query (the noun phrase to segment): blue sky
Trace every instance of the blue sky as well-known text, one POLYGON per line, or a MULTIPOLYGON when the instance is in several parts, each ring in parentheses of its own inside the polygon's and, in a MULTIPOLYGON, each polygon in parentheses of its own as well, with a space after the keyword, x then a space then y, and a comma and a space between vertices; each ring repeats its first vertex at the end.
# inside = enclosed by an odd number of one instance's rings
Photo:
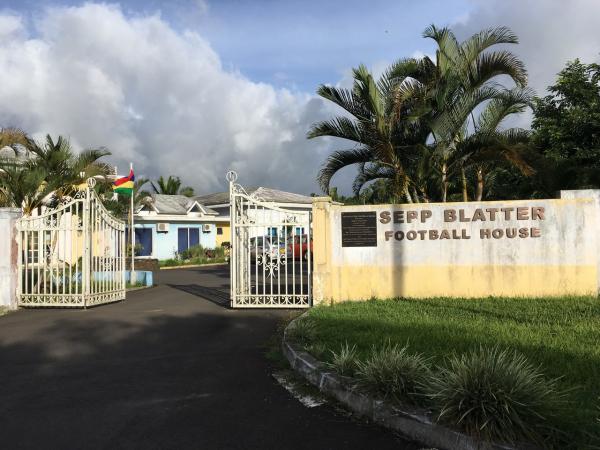
MULTIPOLYGON (((401 56, 410 56, 416 51, 431 51, 432 45, 420 37, 422 30, 431 23, 451 25, 466 18, 473 5, 466 0, 385 1, 381 0, 292 1, 272 0, 243 1, 239 0, 175 0, 170 2, 154 0, 131 0, 106 3, 118 3, 126 15, 133 16, 158 13, 176 28, 194 30, 206 38, 217 52, 226 68, 238 71, 253 80, 313 93, 320 83, 337 83, 348 69, 360 63, 375 66, 387 63, 401 56)), ((45 7, 60 5, 79 5, 86 2, 74 1, 0 0, 0 5, 35 18, 45 7)))
MULTIPOLYGON (((313 94, 320 83, 349 86, 351 68, 363 62, 377 74, 397 58, 433 52, 431 42, 420 37, 423 29, 431 23, 450 26, 461 39, 486 27, 508 26, 520 37, 520 44, 510 48, 523 60, 529 72, 529 84, 541 95, 567 61, 577 57, 586 62, 600 61, 599 0, 395 0, 345 1, 135 0, 107 3, 64 0, 0 0, 0 110, 0 126, 19 126, 38 139, 47 134, 67 136, 76 148, 106 147, 113 153, 109 160, 124 172, 133 161, 137 174, 153 178, 162 175, 177 175, 202 194, 225 189, 224 174, 230 169, 238 170, 242 184, 267 186, 302 193, 318 192, 316 174, 332 150, 348 148, 348 142, 325 138, 306 140, 306 134, 311 125, 340 113, 336 108, 313 94)), ((355 169, 346 169, 332 180, 342 193, 349 193, 355 169)), ((528 127, 530 115, 518 117, 518 125, 528 127)))

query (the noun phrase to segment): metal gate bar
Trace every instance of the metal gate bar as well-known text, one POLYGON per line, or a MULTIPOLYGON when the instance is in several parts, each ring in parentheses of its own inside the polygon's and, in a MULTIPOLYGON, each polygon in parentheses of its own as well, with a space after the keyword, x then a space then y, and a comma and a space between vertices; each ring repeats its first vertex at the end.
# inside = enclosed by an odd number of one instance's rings
POLYGON ((106 209, 94 190, 95 179, 89 178, 86 189, 77 192, 74 198, 51 209, 46 209, 42 214, 20 218, 17 224, 19 252, 19 269, 17 302, 19 306, 34 307, 86 307, 125 299, 125 224, 111 215, 106 209))
POLYGON ((255 193, 249 195, 241 185, 235 183, 238 175, 234 172, 228 172, 227 177, 230 187, 230 220, 232 243, 230 258, 231 290, 231 307, 238 308, 306 308, 311 305, 312 250, 311 246, 311 212, 277 207, 265 201, 255 193))

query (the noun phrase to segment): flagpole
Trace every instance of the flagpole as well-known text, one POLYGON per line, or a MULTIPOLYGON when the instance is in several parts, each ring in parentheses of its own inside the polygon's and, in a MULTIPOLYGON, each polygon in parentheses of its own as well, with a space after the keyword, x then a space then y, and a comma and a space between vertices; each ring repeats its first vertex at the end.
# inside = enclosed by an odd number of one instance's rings
MULTIPOLYGON (((134 197, 135 193, 132 189, 131 196, 130 210, 131 220, 130 232, 131 242, 131 269, 130 283, 133 287, 136 282, 136 277, 134 269, 135 249, 135 244, 134 221, 134 197)), ((130 174, 133 169, 133 165, 130 161, 130 174)))

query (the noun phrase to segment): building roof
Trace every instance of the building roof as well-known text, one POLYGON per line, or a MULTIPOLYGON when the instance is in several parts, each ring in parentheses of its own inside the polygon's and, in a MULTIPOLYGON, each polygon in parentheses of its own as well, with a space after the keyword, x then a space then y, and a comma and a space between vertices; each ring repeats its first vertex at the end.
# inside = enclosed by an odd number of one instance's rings
POLYGON ((168 214, 172 215, 187 214, 196 203, 200 209, 201 208, 206 215, 217 215, 217 212, 205 206, 195 198, 192 198, 181 195, 174 195, 154 194, 151 196, 152 200, 152 206, 156 209, 158 214, 168 214))
MULTIPOLYGON (((245 191, 250 195, 255 194, 261 199, 267 202, 282 203, 312 204, 312 197, 294 193, 274 189, 263 187, 244 187, 245 191)), ((229 191, 194 197, 198 202, 204 205, 220 205, 229 203, 229 191)))

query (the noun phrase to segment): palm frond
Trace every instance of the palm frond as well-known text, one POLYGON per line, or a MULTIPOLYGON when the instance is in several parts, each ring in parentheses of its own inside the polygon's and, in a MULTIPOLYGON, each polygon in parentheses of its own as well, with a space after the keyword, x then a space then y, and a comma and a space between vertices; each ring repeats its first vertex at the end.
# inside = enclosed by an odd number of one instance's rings
POLYGON ((509 116, 513 114, 517 114, 522 112, 531 104, 533 96, 533 91, 529 89, 513 88, 515 89, 501 91, 490 101, 486 105, 484 109, 479 116, 476 125, 477 130, 482 133, 491 133, 495 132, 502 122, 509 116))
POLYGON ((527 83, 527 72, 524 64, 519 58, 509 51, 503 50, 498 51, 483 53, 471 64, 469 74, 471 78, 471 84, 476 87, 482 86, 486 82, 499 75, 507 75, 513 80, 518 87, 525 87, 527 83))
POLYGON ((323 192, 328 193, 332 177, 341 169, 356 164, 367 163, 373 160, 374 156, 371 150, 366 148, 357 148, 355 149, 334 151, 333 153, 329 155, 318 174, 317 180, 323 192))
POLYGON ((361 103, 360 99, 356 98, 352 91, 349 90, 326 85, 321 85, 317 90, 317 94, 323 98, 332 102, 342 108, 353 116, 360 120, 368 120, 373 114, 361 103))
POLYGON ((312 125, 307 135, 308 139, 323 136, 335 137, 345 139, 359 143, 366 141, 364 134, 364 132, 356 122, 347 117, 340 116, 335 118, 312 125))
POLYGON ((518 44, 519 41, 517 36, 507 27, 495 27, 486 29, 474 34, 460 45, 466 60, 469 64, 475 61, 480 54, 492 46, 500 44, 518 44))

